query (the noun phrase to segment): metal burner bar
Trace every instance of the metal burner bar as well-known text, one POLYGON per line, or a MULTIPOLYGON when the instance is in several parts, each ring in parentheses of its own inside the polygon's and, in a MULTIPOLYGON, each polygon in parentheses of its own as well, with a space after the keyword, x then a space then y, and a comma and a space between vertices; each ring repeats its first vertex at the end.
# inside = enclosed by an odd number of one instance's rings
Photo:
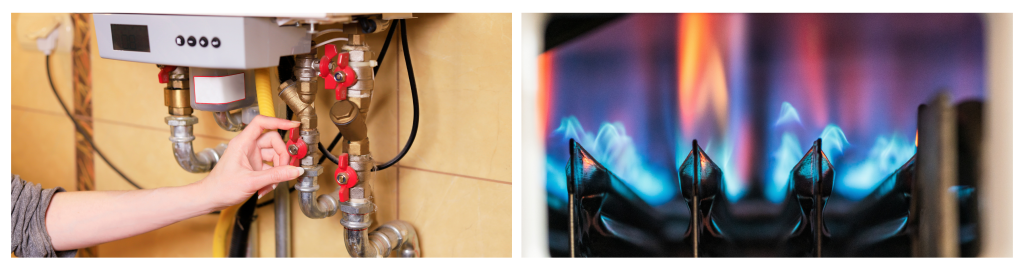
POLYGON ((917 177, 913 186, 910 221, 917 231, 912 236, 912 255, 916 257, 959 257, 958 214, 958 206, 954 195, 947 190, 957 184, 956 129, 955 109, 950 105, 949 94, 942 93, 928 104, 919 107, 918 123, 919 135, 917 177))

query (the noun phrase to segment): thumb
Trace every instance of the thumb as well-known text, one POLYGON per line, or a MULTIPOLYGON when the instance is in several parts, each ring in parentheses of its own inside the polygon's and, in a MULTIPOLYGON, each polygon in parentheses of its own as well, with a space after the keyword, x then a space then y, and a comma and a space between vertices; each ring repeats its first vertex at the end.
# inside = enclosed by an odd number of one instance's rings
POLYGON ((285 166, 279 166, 264 170, 253 172, 254 176, 251 185, 257 189, 273 184, 286 181, 292 180, 297 178, 304 173, 303 168, 287 165, 285 166))

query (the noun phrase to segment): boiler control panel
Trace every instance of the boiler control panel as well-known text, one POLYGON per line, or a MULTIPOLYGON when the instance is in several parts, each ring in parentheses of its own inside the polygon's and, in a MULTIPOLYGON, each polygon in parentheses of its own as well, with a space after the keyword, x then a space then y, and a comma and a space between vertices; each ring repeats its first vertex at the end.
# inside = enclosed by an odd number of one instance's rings
POLYGON ((280 56, 309 53, 311 49, 311 36, 306 29, 292 25, 278 26, 273 18, 263 17, 127 14, 94 14, 94 24, 99 52, 102 58, 157 64, 217 69, 252 69, 278 66, 280 56))

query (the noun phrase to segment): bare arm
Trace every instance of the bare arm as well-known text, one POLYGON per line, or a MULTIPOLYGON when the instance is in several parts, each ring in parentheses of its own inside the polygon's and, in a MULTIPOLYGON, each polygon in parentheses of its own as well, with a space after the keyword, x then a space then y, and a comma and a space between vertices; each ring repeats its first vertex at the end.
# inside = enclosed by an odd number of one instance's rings
POLYGON ((255 193, 265 194, 280 182, 296 178, 303 172, 301 168, 287 166, 289 157, 283 141, 274 133, 261 133, 265 129, 286 129, 296 127, 297 123, 285 120, 260 116, 231 141, 221 160, 208 176, 197 182, 183 186, 129 191, 91 191, 55 193, 46 212, 46 227, 54 249, 60 251, 87 247, 144 233, 190 218, 242 202, 255 193), (267 165, 262 161, 274 161, 275 167, 267 165))
POLYGON ((130 191, 101 191, 67 192, 54 194, 46 215, 46 224, 54 249, 60 251, 87 247, 102 243, 129 237, 150 231, 193 217, 211 212, 215 208, 209 201, 198 197, 202 192, 197 183, 184 186, 130 191))

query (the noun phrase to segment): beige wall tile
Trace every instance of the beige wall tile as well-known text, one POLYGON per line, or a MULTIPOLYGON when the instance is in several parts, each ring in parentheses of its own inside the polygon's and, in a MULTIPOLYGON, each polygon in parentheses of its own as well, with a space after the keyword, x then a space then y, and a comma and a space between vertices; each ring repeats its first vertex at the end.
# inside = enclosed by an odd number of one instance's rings
POLYGON ((203 215, 189 219, 146 233, 132 237, 99 245, 99 256, 104 257, 212 257, 212 242, 214 230, 218 216, 211 214, 203 215))
MULTIPOLYGON (((512 136, 518 123, 513 123, 511 103, 513 97, 512 70, 511 14, 418 14, 416 19, 408 20, 409 44, 420 100, 420 125, 415 144, 409 154, 401 161, 402 165, 515 183, 512 179, 512 136)), ((404 144, 412 124, 412 104, 403 58, 399 75, 401 88, 400 95, 401 109, 400 141, 404 144)))
POLYGON ((423 257, 512 257, 512 185, 435 173, 400 168, 400 218, 413 224, 418 233, 423 257))
POLYGON ((75 149, 72 123, 68 119, 63 113, 58 114, 34 109, 27 109, 12 108, 11 125, 11 173, 20 175, 23 180, 39 184, 45 189, 59 186, 69 191, 75 191, 75 149))
MULTIPOLYGON (((168 133, 159 129, 134 127, 99 121, 94 123, 94 139, 97 146, 102 150, 109 160, 127 176, 144 188, 153 188, 185 185, 199 180, 205 177, 206 173, 190 173, 181 169, 173 156, 168 133)), ((97 190, 130 190, 135 188, 131 186, 113 171, 102 171, 98 169, 108 167, 97 154, 95 163, 97 183, 97 190)), ((213 147, 223 140, 197 137, 193 144, 196 150, 213 147)))
MULTIPOLYGON (((34 49, 25 49, 18 43, 17 34, 18 14, 12 14, 11 49, 11 105, 43 110, 63 114, 63 111, 53 94, 47 80, 45 64, 45 55, 41 52, 34 49)), ((72 102, 71 59, 69 53, 55 52, 52 57, 51 64, 51 70, 55 86, 70 110, 72 109, 72 102)))

